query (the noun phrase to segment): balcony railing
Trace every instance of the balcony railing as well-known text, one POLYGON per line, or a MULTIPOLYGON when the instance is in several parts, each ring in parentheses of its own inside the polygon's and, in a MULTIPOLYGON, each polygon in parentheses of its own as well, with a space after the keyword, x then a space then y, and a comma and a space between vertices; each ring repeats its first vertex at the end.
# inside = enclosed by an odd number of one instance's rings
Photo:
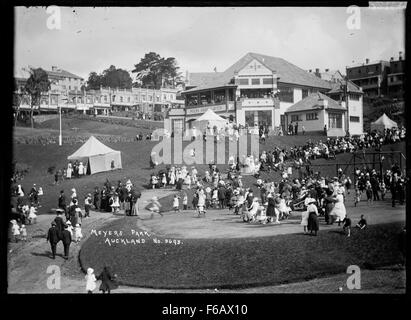
POLYGON ((273 98, 240 98, 241 105, 244 107, 245 106, 274 106, 274 102, 273 98))

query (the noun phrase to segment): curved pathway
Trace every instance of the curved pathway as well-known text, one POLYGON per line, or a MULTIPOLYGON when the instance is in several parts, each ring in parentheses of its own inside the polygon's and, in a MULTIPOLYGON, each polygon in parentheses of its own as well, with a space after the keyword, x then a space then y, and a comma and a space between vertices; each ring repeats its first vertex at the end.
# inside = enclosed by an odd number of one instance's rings
MULTIPOLYGON (((51 260, 50 255, 50 246, 44 237, 55 215, 39 215, 37 224, 28 226, 28 242, 9 243, 8 264, 9 271, 8 284, 8 293, 85 293, 85 287, 84 274, 81 270, 78 259, 81 243, 77 244, 73 243, 70 248, 70 258, 66 261, 61 256, 63 251, 62 244, 58 244, 56 260, 51 260), (46 271, 52 265, 60 267, 61 277, 61 288, 57 290, 52 290, 47 287, 47 281, 51 274, 46 271)), ((211 210, 207 212, 206 218, 197 218, 192 209, 182 213, 166 212, 163 218, 156 216, 150 220, 150 212, 144 209, 145 203, 155 195, 160 198, 176 192, 171 190, 144 190, 140 202, 140 215, 136 222, 137 226, 152 233, 172 235, 187 238, 228 237, 252 237, 269 236, 280 234, 302 232, 298 213, 295 218, 279 225, 252 225, 241 222, 239 217, 220 210, 211 210)), ((226 290, 220 292, 266 293, 283 292, 324 292, 336 292, 335 283, 343 283, 347 275, 343 274, 330 277, 312 280, 300 283, 232 291, 226 290)), ((360 214, 366 214, 368 222, 374 224, 405 220, 405 207, 392 208, 388 203, 377 203, 370 207, 364 201, 357 209, 348 205, 351 218, 356 222, 360 214)), ((397 285, 405 279, 404 271, 395 269, 367 271, 370 289, 360 292, 380 292, 381 288, 387 287, 394 288, 388 292, 401 292, 405 289, 397 285), (380 279, 377 286, 374 278, 380 279)), ((104 225, 124 216, 123 214, 114 215, 111 213, 91 211, 91 217, 83 219, 82 230, 84 238, 82 242, 86 241, 91 229, 99 229, 104 225)), ((121 286, 112 293, 160 293, 164 292, 173 293, 194 292, 207 293, 216 291, 206 289, 200 290, 163 290, 121 286)), ((336 226, 321 226, 322 230, 329 228, 339 228, 336 226)))

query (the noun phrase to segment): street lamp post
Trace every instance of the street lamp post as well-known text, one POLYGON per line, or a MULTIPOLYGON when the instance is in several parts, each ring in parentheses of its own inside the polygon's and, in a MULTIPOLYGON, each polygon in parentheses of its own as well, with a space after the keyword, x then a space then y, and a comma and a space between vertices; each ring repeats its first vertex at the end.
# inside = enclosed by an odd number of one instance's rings
MULTIPOLYGON (((59 146, 62 146, 62 108, 60 104, 59 109, 59 146)), ((61 99, 64 101, 66 101, 66 105, 68 102, 68 98, 65 97, 61 99)))
POLYGON ((347 135, 349 135, 350 120, 349 107, 349 97, 348 80, 348 70, 346 66, 346 73, 345 90, 345 99, 347 111, 347 116, 346 127, 347 135))

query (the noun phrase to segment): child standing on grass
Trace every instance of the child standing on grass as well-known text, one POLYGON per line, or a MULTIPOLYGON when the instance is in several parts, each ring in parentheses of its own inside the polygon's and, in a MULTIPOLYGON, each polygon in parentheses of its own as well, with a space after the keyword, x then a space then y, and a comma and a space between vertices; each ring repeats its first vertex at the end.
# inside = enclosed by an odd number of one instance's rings
POLYGON ((84 202, 85 212, 85 216, 83 217, 90 217, 90 209, 92 205, 92 200, 90 192, 86 197, 84 202))
POLYGON ((31 205, 29 210, 28 221, 29 219, 29 224, 35 224, 37 219, 36 210, 36 208, 32 205, 31 205))
POLYGON ((351 219, 347 216, 346 216, 343 221, 344 225, 343 223, 343 228, 344 232, 348 233, 347 234, 347 237, 350 237, 351 231, 351 219))
POLYGON ((175 195, 173 201, 173 208, 175 213, 178 212, 180 212, 179 203, 179 196, 177 195, 175 195))
POLYGON ((11 224, 12 224, 11 228, 11 232, 13 237, 14 242, 18 242, 20 235, 20 228, 17 223, 17 221, 13 219, 12 221, 11 219, 11 224))
POLYGON ((75 240, 76 242, 80 242, 80 240, 81 240, 83 236, 82 233, 81 226, 78 222, 78 225, 77 223, 74 230, 75 240))
POLYGON ((367 180, 365 188, 366 188, 367 202, 369 206, 372 202, 372 194, 373 196, 372 188, 371 184, 369 180, 367 180))
POLYGON ((27 241, 27 232, 26 228, 24 224, 22 224, 20 229, 21 239, 23 241, 27 241))
POLYGON ((357 204, 361 201, 361 195, 362 193, 358 186, 357 186, 355 190, 355 202, 354 204, 356 208, 357 204))
POLYGON ((188 202, 188 197, 186 192, 184 192, 183 195, 183 210, 187 210, 188 202))
POLYGON ((361 215, 360 220, 357 224, 356 227, 360 229, 361 230, 365 229, 367 226, 367 222, 365 218, 364 219, 364 215, 361 215))
POLYGON ((381 181, 380 185, 381 197, 382 201, 385 201, 386 187, 385 183, 383 182, 385 181, 381 181))
POLYGON ((96 282, 97 280, 95 276, 94 271, 92 268, 88 268, 87 271, 87 275, 85 276, 86 282, 86 290, 88 294, 92 294, 96 287, 96 282))
POLYGON ((307 232, 308 219, 308 215, 309 215, 307 210, 306 210, 302 212, 301 219, 301 225, 303 226, 304 230, 304 234, 308 233, 307 232))

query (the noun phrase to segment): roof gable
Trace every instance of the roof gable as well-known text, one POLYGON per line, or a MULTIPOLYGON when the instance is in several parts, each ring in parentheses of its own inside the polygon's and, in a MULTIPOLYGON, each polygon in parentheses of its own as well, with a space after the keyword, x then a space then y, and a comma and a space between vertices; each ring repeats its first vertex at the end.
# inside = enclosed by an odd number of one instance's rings
POLYGON ((313 74, 309 74, 304 70, 281 58, 273 57, 255 53, 248 53, 241 58, 223 72, 219 73, 216 77, 197 87, 184 92, 190 92, 210 89, 216 87, 221 87, 229 85, 235 74, 241 71, 254 60, 256 60, 267 69, 277 74, 280 83, 284 83, 318 88, 331 89, 330 83, 319 78, 313 74))
POLYGON ((342 106, 337 102, 329 97, 319 92, 317 93, 313 93, 291 106, 286 110, 286 113, 294 112, 303 111, 315 110, 323 108, 322 100, 327 100, 328 104, 327 109, 340 110, 345 112, 346 108, 342 106))

